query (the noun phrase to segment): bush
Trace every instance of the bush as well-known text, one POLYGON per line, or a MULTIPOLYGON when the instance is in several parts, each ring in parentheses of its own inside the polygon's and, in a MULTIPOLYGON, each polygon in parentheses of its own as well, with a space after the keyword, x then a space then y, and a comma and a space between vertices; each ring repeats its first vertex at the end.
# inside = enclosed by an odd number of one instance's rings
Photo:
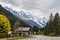
POLYGON ((57 36, 56 32, 52 32, 48 34, 50 35, 48 36, 57 36))
POLYGON ((38 31, 37 34, 39 34, 44 35, 44 34, 42 31, 38 31))
POLYGON ((4 38, 9 36, 8 35, 7 33, 2 33, 1 35, 0 33, 0 38, 4 38))
POLYGON ((8 32, 10 32, 11 28, 10 27, 10 23, 7 17, 1 14, 0 15, 0 37, 4 37, 8 36, 8 32))

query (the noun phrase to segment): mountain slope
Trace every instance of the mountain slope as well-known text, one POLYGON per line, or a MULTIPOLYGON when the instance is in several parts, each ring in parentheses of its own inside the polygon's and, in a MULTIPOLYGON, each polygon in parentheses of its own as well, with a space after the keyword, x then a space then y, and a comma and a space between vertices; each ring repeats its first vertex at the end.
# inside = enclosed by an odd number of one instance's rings
POLYGON ((16 20, 20 22, 22 25, 23 26, 27 26, 31 27, 25 23, 20 19, 16 16, 14 15, 9 11, 0 5, 0 12, 2 12, 2 14, 6 16, 6 18, 7 16, 9 20, 12 28, 14 27, 14 24, 16 20))
POLYGON ((6 5, 5 9, 6 9, 12 13, 12 14, 16 16, 20 19, 27 24, 31 26, 36 26, 40 28, 45 26, 46 25, 46 21, 43 20, 39 20, 32 15, 31 13, 27 12, 20 11, 18 12, 10 8, 9 9, 6 5))

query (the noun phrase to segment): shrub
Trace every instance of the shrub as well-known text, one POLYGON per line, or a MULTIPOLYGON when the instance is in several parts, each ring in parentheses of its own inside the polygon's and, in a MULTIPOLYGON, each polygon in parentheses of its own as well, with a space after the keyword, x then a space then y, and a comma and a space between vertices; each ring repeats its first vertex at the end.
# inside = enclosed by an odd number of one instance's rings
POLYGON ((48 36, 57 36, 56 32, 52 32, 48 34, 50 35, 48 36))
POLYGON ((43 31, 38 31, 37 34, 39 34, 44 35, 43 31))
POLYGON ((10 32, 11 28, 10 27, 10 23, 7 17, 1 14, 0 15, 0 37, 4 37, 8 36, 8 32, 10 32))

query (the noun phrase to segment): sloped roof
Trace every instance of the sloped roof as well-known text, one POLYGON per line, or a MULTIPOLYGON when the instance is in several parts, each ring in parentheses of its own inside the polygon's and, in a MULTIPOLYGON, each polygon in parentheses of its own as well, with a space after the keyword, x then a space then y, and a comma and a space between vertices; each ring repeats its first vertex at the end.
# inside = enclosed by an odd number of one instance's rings
POLYGON ((29 31, 30 29, 30 27, 19 27, 14 31, 19 31, 17 32, 21 31, 19 32, 25 31, 29 31))

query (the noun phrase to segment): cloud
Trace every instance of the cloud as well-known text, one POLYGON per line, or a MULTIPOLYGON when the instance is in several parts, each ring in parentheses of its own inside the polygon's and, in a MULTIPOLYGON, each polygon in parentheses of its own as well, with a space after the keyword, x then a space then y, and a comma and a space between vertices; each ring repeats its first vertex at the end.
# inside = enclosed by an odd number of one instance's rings
POLYGON ((57 13, 57 11, 60 12, 59 8, 60 10, 60 0, 0 0, 0 3, 6 5, 18 10, 18 8, 30 11, 32 12, 32 14, 38 17, 42 17, 40 16, 45 17, 47 17, 45 18, 49 17, 49 15, 52 11, 54 15, 56 11, 57 13), (14 7, 15 7, 16 8, 14 8, 14 7))
POLYGON ((23 2, 24 4, 23 3, 24 7, 22 8, 29 9, 42 9, 47 8, 50 4, 51 2, 52 4, 53 0, 32 0, 34 1, 30 0, 26 0, 23 2))

